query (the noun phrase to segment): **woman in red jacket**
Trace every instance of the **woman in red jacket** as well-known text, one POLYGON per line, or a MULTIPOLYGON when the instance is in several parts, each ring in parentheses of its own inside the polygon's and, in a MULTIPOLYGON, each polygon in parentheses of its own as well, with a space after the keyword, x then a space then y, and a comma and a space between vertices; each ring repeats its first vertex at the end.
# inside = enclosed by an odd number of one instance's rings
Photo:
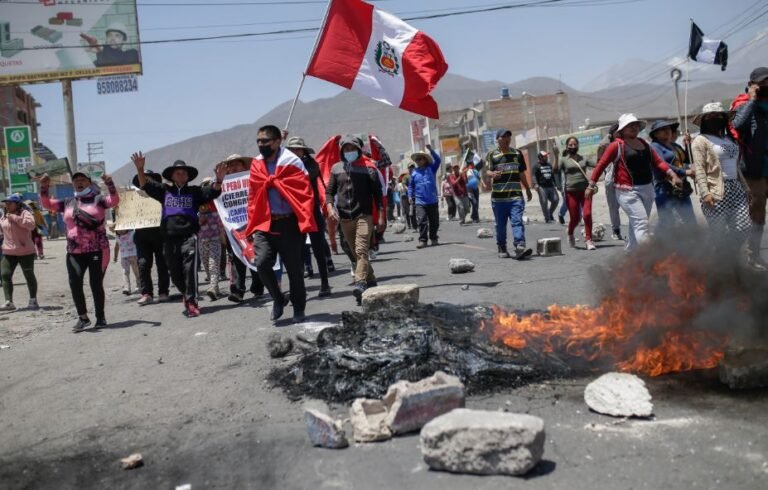
POLYGON ((639 121, 634 114, 623 114, 619 119, 615 139, 606 149, 596 167, 592 173, 589 186, 585 192, 585 198, 590 199, 601 175, 608 165, 614 163, 614 184, 619 205, 629 218, 629 230, 626 251, 630 251, 649 239, 649 217, 654 201, 653 168, 666 175, 676 187, 682 185, 680 178, 674 172, 658 155, 648 143, 638 137, 639 133, 645 126, 645 122, 639 121))

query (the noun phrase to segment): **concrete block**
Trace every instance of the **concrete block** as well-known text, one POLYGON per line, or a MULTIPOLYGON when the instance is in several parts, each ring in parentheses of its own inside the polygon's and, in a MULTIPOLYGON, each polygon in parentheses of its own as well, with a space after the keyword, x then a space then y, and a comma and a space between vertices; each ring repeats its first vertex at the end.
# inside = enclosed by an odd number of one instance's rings
POLYGON ((365 399, 359 398, 354 401, 350 410, 350 420, 353 430, 353 439, 357 442, 370 442, 383 441, 392 438, 392 432, 386 423, 387 413, 387 406, 380 400, 365 399))
POLYGON ((417 306, 419 299, 419 287, 415 284, 404 284, 402 285, 387 285, 370 288, 365 291, 362 296, 362 308, 364 312, 368 312, 380 309, 402 309, 407 310, 417 306))
POLYGON ((340 421, 335 421, 329 416, 315 409, 305 409, 304 415, 308 436, 313 446, 334 449, 340 449, 348 446, 348 442, 340 421))
POLYGON ((386 422, 393 434, 402 434, 418 430, 431 420, 456 408, 464 407, 465 401, 464 386, 457 377, 438 371, 432 376, 413 383, 406 381, 400 381, 390 386, 383 400, 388 410, 386 422))
POLYGON ((558 236, 557 238, 542 238, 537 241, 537 254, 540 256, 545 256, 562 255, 562 247, 561 240, 558 236))

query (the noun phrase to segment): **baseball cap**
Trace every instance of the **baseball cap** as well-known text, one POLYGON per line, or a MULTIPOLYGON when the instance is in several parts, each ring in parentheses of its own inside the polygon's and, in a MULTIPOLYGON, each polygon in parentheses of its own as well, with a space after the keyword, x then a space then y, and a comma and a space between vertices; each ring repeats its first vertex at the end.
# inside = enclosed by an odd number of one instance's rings
POLYGON ((21 203, 23 202, 21 197, 17 194, 11 194, 11 195, 2 200, 2 202, 8 202, 21 203))
POLYGON ((496 137, 497 139, 505 136, 508 134, 511 135, 512 133, 510 130, 506 129, 499 129, 496 133, 496 137))
POLYGON ((752 83, 760 83, 768 79, 768 67, 758 67, 751 72, 749 81, 752 83))

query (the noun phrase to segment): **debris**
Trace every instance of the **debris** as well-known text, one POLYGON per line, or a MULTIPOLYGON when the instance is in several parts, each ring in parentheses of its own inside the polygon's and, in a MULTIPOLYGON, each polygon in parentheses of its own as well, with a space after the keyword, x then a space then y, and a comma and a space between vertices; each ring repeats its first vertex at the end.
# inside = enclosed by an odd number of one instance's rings
POLYGON ((3 350, 10 349, 11 346, 9 345, 0 345, 0 350, 3 350))
POLYGON ((329 416, 315 409, 306 409, 304 414, 308 435, 313 446, 335 449, 339 449, 347 447, 348 443, 345 432, 340 421, 335 421, 329 416))
POLYGON ((421 429, 429 421, 456 408, 463 407, 465 402, 464 386, 457 377, 438 371, 432 376, 413 383, 406 381, 399 381, 391 386, 384 397, 383 401, 387 408, 386 424, 394 434, 403 434, 421 429))
POLYGON ((412 235, 408 235, 404 237, 403 242, 410 242, 414 241, 414 237, 412 235))
POLYGON ((477 231, 477 238, 485 239, 486 238, 493 238, 494 236, 494 231, 488 228, 479 228, 477 231))
POLYGON ((461 290, 465 291, 470 289, 469 285, 467 284, 465 284, 461 286, 461 290))
POLYGON ((385 422, 388 414, 386 405, 380 400, 358 398, 354 401, 350 410, 350 420, 353 430, 353 439, 357 442, 373 442, 387 440, 392 438, 392 432, 385 422))
POLYGON ((466 259, 460 258, 451 258, 449 262, 449 266, 452 273, 461 273, 472 272, 475 268, 475 264, 470 261, 466 259))
POLYGON ((768 387, 768 346, 758 346, 760 347, 742 348, 737 349, 731 348, 726 351, 724 357, 719 364, 719 376, 722 383, 726 384, 732 389, 740 389, 768 387))
POLYGON ((457 409, 435 419, 422 428, 420 438, 422 454, 425 461, 431 469, 461 473, 488 475, 496 474, 513 475, 523 475, 535 467, 543 455, 545 438, 544 423, 542 419, 531 415, 464 409, 457 409))
POLYGON ((143 459, 141 453, 134 453, 127 457, 121 459, 122 469, 127 470, 134 469, 143 466, 143 459))
POLYGON ((561 238, 542 238, 537 241, 537 254, 544 257, 549 256, 558 255, 562 255, 561 238))
POLYGON ((394 234, 401 234, 405 232, 406 230, 406 225, 403 223, 397 223, 393 225, 392 230, 394 234))
POLYGON ((643 380, 633 374, 612 372, 602 375, 596 380, 587 385, 584 394, 586 404, 594 411, 602 414, 620 417, 650 417, 653 413, 653 405, 651 401, 651 396, 647 389, 643 380))
POLYGON ((390 310, 394 308, 409 310, 418 304, 419 296, 419 287, 415 284, 405 284, 399 285, 389 285, 373 287, 366 290, 362 296, 362 308, 364 312, 368 312, 379 309, 386 309, 390 310))
POLYGON ((175 490, 192 490, 192 485, 190 484, 182 484, 184 485, 179 485, 175 487, 175 490))
POLYGON ((198 337, 207 335, 207 332, 198 332, 193 335, 196 337, 198 337))
POLYGON ((158 357, 157 363, 160 364, 164 364, 164 362, 162 356, 159 359, 158 357))
POLYGON ((293 350, 294 344, 291 338, 283 336, 277 333, 272 333, 267 340, 267 347, 271 358, 281 358, 286 356, 293 350))

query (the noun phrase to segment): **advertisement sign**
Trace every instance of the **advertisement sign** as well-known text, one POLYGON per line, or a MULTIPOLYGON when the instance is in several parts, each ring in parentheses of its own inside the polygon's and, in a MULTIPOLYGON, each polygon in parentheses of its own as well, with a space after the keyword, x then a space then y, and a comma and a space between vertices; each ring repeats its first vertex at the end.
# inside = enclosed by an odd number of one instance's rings
POLYGON ((77 168, 79 172, 83 172, 90 176, 94 180, 99 179, 105 172, 105 161, 99 161, 97 162, 85 162, 79 163, 77 168))
POLYGON ((15 126, 13 127, 5 127, 3 131, 8 160, 11 188, 11 193, 18 193, 35 192, 35 187, 28 175, 28 171, 32 165, 33 161, 33 150, 31 136, 31 131, 29 126, 15 126))
POLYGON ((145 228, 159 227, 161 223, 162 207, 161 203, 151 198, 145 192, 138 190, 129 190, 120 193, 120 200, 116 215, 115 224, 115 230, 129 230, 145 228))
POLYGON ((608 127, 603 128, 598 128, 562 135, 557 137, 557 141, 559 148, 563 149, 566 147, 565 142, 569 137, 574 136, 579 140, 579 154, 589 160, 594 161, 597 155, 597 150, 600 142, 607 133, 608 127))
POLYGON ((27 173, 30 179, 36 179, 41 177, 45 174, 52 177, 68 174, 70 173, 69 165, 67 157, 61 159, 57 159, 45 161, 41 163, 35 164, 29 168, 27 173))
POLYGON ((0 16, 0 84, 16 84, 123 74, 141 73, 141 65, 137 17, 135 0, 50 0, 30 1, 0 2, 2 9, 0 16))
POLYGON ((446 138, 441 138, 440 141, 441 153, 446 156, 451 155, 459 156, 461 153, 461 148, 460 143, 458 137, 448 137, 446 138))
POLYGON ((132 92, 138 91, 138 79, 136 75, 119 75, 117 76, 103 77, 97 80, 97 93, 101 95, 117 93, 132 92))
POLYGON ((482 141, 483 147, 481 151, 485 154, 495 148, 497 145, 495 136, 496 136, 496 129, 483 131, 482 136, 482 141))

